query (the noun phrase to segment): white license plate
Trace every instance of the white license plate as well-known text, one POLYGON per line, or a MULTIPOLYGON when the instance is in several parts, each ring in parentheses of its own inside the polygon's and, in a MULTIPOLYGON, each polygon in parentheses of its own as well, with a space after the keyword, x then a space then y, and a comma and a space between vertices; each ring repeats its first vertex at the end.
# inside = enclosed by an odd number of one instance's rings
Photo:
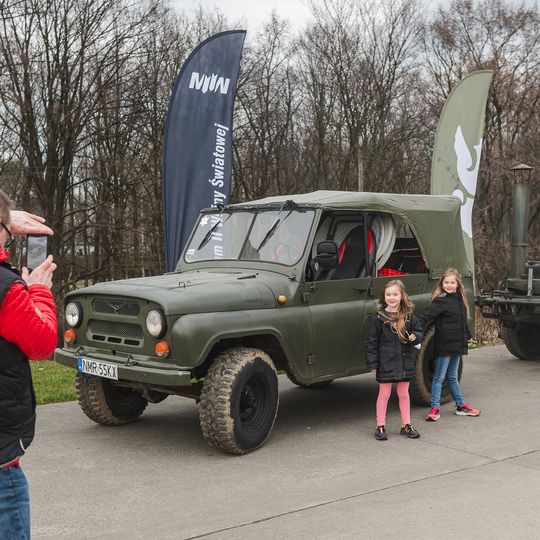
POLYGON ((78 359, 78 371, 82 373, 93 375, 110 379, 118 380, 118 370, 116 365, 90 359, 79 356, 78 359))

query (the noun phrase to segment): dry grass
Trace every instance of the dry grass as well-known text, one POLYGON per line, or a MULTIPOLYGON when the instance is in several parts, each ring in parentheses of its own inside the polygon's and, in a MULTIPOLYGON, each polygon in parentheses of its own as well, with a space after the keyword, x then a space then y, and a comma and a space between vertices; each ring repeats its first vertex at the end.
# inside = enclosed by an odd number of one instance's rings
POLYGON ((504 343, 499 336, 500 330, 500 326, 497 320, 493 319, 489 319, 482 317, 481 313, 479 308, 475 308, 475 329, 476 337, 479 346, 492 345, 499 345, 504 343))

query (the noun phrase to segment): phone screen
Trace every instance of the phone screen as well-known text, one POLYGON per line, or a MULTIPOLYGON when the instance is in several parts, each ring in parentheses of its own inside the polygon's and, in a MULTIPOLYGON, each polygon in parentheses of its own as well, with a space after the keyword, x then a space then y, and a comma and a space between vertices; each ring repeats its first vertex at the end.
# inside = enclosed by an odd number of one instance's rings
POLYGON ((33 270, 43 262, 47 258, 48 244, 48 235, 28 235, 27 240, 26 265, 29 270, 33 270))

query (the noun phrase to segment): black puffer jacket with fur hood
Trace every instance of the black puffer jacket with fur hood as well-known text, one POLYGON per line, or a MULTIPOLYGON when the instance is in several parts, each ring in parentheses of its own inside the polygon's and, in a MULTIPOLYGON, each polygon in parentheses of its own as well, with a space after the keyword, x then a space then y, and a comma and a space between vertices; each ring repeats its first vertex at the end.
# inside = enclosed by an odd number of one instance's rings
POLYGON ((418 318, 412 315, 407 319, 405 327, 407 332, 416 334, 415 342, 402 343, 394 328, 390 323, 386 312, 378 307, 378 312, 371 318, 366 345, 366 361, 368 369, 376 369, 376 380, 381 383, 407 381, 413 380, 415 376, 415 369, 412 348, 421 343, 423 336, 422 325, 418 318))

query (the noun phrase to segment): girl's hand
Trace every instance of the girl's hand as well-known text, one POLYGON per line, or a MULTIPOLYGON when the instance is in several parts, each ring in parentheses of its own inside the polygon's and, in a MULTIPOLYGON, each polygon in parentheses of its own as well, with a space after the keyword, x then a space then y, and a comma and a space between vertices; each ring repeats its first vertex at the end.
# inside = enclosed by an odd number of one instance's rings
POLYGON ((50 289, 52 286, 52 274, 58 266, 53 261, 53 256, 49 255, 45 261, 38 266, 30 273, 26 267, 23 267, 21 274, 22 279, 29 285, 38 284, 44 285, 50 289))
POLYGON ((415 334, 413 333, 408 333, 408 338, 410 342, 412 342, 416 341, 417 338, 415 334))

